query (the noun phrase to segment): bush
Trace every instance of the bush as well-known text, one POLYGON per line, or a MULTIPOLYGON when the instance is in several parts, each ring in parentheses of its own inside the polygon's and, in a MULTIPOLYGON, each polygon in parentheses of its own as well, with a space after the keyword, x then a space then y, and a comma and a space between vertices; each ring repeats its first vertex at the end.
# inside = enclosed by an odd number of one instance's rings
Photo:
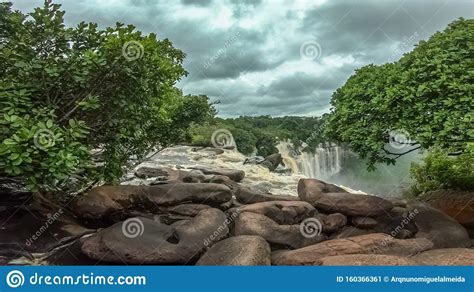
POLYGON ((433 190, 444 189, 448 189, 474 191, 474 147, 470 146, 468 150, 458 156, 450 156, 444 151, 438 148, 431 151, 423 160, 422 164, 413 163, 411 169, 411 176, 415 181, 411 189, 411 195, 416 197, 433 190))
POLYGON ((46 0, 44 6, 27 15, 12 11, 9 3, 0 4, 0 118, 0 175, 25 181, 31 190, 59 190, 72 175, 79 174, 87 181, 101 180, 115 181, 122 175, 129 162, 130 157, 143 158, 154 146, 162 147, 185 140, 190 123, 204 121, 215 113, 206 96, 183 96, 181 91, 174 86, 181 77, 187 74, 182 65, 185 54, 174 48, 169 40, 158 40, 154 34, 145 36, 133 27, 117 23, 115 27, 100 29, 93 23, 81 23, 75 28, 66 28, 63 21, 64 12, 60 11, 60 6, 46 0), (98 149, 104 161, 103 165, 92 164, 91 149, 98 149))

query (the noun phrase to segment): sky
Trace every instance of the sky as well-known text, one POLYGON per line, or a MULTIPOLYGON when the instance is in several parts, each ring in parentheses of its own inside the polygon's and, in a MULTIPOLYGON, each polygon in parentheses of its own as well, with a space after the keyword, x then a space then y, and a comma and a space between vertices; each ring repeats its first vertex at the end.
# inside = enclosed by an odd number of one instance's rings
MULTIPOLYGON (((267 115, 278 116, 293 115, 316 116, 329 111, 331 94, 353 74, 355 69, 372 63, 381 64, 398 60, 404 52, 411 51, 416 43, 445 28, 447 24, 460 17, 474 18, 474 1, 470 0, 313 0, 268 0, 82 0, 54 0, 66 11, 65 20, 67 25, 74 26, 81 21, 97 22, 101 27, 112 26, 118 21, 127 24, 132 24, 145 33, 155 32, 160 39, 169 38, 173 45, 186 53, 186 59, 183 65, 189 74, 176 85, 186 94, 206 94, 214 101, 219 101, 217 108, 221 117, 234 117, 242 115, 267 115)), ((42 0, 11 0, 14 8, 26 12, 43 4, 42 0)))

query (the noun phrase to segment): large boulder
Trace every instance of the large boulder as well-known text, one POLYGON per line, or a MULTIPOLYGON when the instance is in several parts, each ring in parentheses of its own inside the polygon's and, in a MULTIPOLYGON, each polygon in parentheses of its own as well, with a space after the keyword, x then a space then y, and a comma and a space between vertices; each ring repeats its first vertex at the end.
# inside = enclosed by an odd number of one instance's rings
POLYGON ((300 225, 280 225, 271 219, 263 215, 250 212, 244 212, 240 214, 235 222, 235 227, 234 231, 235 235, 254 235, 261 236, 270 243, 273 244, 286 246, 294 248, 298 248, 319 242, 326 239, 324 235, 316 235, 310 238, 305 237, 300 231, 300 225))
POLYGON ((318 265, 320 259, 328 256, 332 256, 352 254, 376 254, 399 255, 406 256, 415 254, 432 248, 433 244, 428 240, 423 238, 402 240, 396 239, 388 235, 379 233, 364 235, 341 239, 335 239, 326 241, 291 251, 283 251, 275 252, 272 256, 272 265, 318 265))
POLYGON ((469 247, 471 244, 468 233, 465 228, 449 216, 439 210, 420 203, 411 205, 410 207, 416 215, 412 218, 419 231, 415 234, 417 238, 426 238, 433 242, 435 248, 469 247))
POLYGON ((243 206, 238 209, 242 212, 250 212, 259 214, 264 215, 268 217, 279 224, 287 225, 298 224, 305 218, 311 217, 317 212, 315 208, 307 202, 299 201, 270 201, 266 202, 262 202, 243 206))
POLYGON ((267 156, 260 164, 263 166, 267 167, 270 171, 274 171, 283 161, 281 154, 277 153, 267 156))
POLYGON ((435 249, 426 251, 414 256, 413 259, 420 264, 434 266, 474 266, 474 249, 462 248, 448 248, 444 249, 435 249))
POLYGON ((390 255, 368 254, 352 254, 348 255, 341 255, 325 257, 322 258, 317 261, 317 265, 328 266, 404 266, 417 265, 417 263, 409 258, 404 256, 390 255))
POLYGON ((371 229, 376 227, 379 223, 378 221, 373 218, 369 217, 359 217, 355 216, 357 217, 352 217, 351 220, 352 223, 355 227, 363 229, 371 229))
POLYGON ((232 193, 229 188, 221 184, 181 183, 175 183, 173 184, 167 184, 151 186, 133 186, 129 185, 113 186, 101 186, 93 189, 85 195, 78 198, 73 205, 73 209, 77 215, 86 220, 98 222, 102 220, 106 222, 111 220, 116 222, 115 215, 119 220, 125 218, 127 213, 134 210, 147 210, 155 213, 159 207, 171 206, 183 203, 205 203, 212 206, 218 206, 223 203, 230 201, 232 197, 232 193))
POLYGON ((347 223, 347 217, 342 214, 338 213, 332 213, 334 214, 330 214, 324 218, 323 232, 332 233, 344 227, 347 223))
POLYGON ((199 260, 196 265, 208 265, 231 266, 267 266, 271 264, 271 252, 269 244, 265 240, 265 239, 259 236, 253 236, 243 235, 229 238, 221 241, 212 246, 199 260))
POLYGON ((396 238, 401 239, 413 237, 418 231, 417 225, 412 221, 417 215, 417 213, 405 208, 396 207, 389 211, 384 214, 379 215, 374 218, 378 223, 373 229, 380 233, 385 233, 390 235, 396 238))
POLYGON ((427 204, 440 210, 454 219, 461 224, 470 226, 474 226, 474 192, 453 190, 438 190, 436 191, 429 192, 424 196, 427 204))
POLYGON ((217 169, 202 167, 191 167, 191 169, 194 169, 199 170, 206 175, 221 175, 229 177, 231 179, 236 182, 240 182, 245 176, 245 172, 241 170, 229 169, 217 169))
POLYGON ((299 197, 287 195, 273 195, 269 193, 265 193, 245 186, 241 186, 235 194, 237 200, 244 204, 250 204, 262 202, 273 201, 300 201, 299 197))
POLYGON ((347 191, 335 185, 327 183, 323 181, 315 179, 300 179, 298 183, 298 187, 297 189, 299 198, 302 200, 314 205, 315 202, 321 197, 323 193, 343 193, 347 191))
POLYGON ((160 180, 177 180, 184 176, 185 172, 167 167, 141 167, 136 170, 135 171, 135 176, 136 176, 143 179, 150 178, 154 177, 161 178, 160 180))
POLYGON ((362 229, 351 226, 345 226, 340 230, 330 235, 329 239, 335 239, 352 237, 356 236, 369 234, 373 233, 377 233, 373 230, 369 229, 362 229))
POLYGON ((312 204, 319 210, 328 213, 341 213, 350 216, 370 216, 383 214, 393 208, 393 204, 389 201, 377 196, 349 193, 324 193, 312 204))
POLYGON ((97 261, 124 264, 191 264, 195 262, 208 246, 212 246, 216 242, 225 237, 229 231, 225 215, 219 209, 204 209, 193 219, 180 221, 172 225, 168 225, 141 217, 130 218, 105 229, 84 240, 81 249, 84 254, 97 261))

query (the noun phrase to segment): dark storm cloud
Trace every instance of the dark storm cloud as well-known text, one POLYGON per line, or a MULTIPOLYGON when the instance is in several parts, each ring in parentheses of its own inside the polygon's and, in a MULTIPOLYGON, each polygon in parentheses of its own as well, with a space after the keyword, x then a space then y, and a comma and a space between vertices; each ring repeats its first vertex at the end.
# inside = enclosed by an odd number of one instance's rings
MULTIPOLYGON (((176 1, 154 0, 92 0, 76 1, 56 0, 66 12, 65 18, 67 25, 75 25, 83 20, 97 22, 101 27, 112 26, 116 21, 134 25, 145 33, 155 32, 159 38, 169 38, 175 46, 187 54, 184 66, 190 74, 177 85, 187 94, 206 94, 220 103, 217 107, 221 116, 255 115, 319 115, 328 111, 331 93, 343 84, 356 68, 372 63, 383 63, 396 60, 405 52, 410 51, 419 40, 426 39, 435 32, 444 29, 448 23, 460 17, 474 18, 474 7, 471 0, 415 0, 411 1, 393 0, 364 0, 360 1, 324 0, 293 1, 283 0, 184 0, 176 1), (302 58, 302 45, 308 43, 313 44, 314 58, 302 58)), ((35 7, 42 5, 43 0, 14 1, 14 7, 23 11, 30 11, 35 7)))

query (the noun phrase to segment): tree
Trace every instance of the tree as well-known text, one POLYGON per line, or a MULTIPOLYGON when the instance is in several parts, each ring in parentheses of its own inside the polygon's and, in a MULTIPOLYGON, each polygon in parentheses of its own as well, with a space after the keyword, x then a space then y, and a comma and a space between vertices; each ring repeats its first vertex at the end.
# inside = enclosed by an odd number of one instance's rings
POLYGON ((119 23, 114 27, 99 29, 96 23, 81 23, 75 28, 65 28, 61 6, 46 0, 44 6, 27 15, 11 10, 11 3, 0 4, 0 125, 0 176, 12 177, 26 182, 29 188, 37 190, 62 188, 73 174, 80 174, 86 181, 95 180, 113 181, 120 177, 132 156, 140 159, 156 146, 163 147, 184 140, 191 122, 201 122, 216 113, 205 96, 183 96, 181 91, 174 86, 186 73, 182 66, 185 54, 172 46, 168 39, 158 40, 154 34, 145 36, 132 25, 125 26, 119 23), (93 163, 92 149, 101 154, 103 165, 93 163))
POLYGON ((437 32, 426 41, 421 41, 412 52, 405 54, 398 62, 381 65, 369 65, 356 70, 355 74, 348 79, 346 83, 333 94, 331 102, 332 108, 324 127, 324 132, 328 139, 345 144, 363 158, 368 158, 369 168, 377 162, 394 164, 397 158, 412 151, 438 146, 452 153, 460 154, 467 149, 467 143, 473 140, 474 132, 472 126, 474 97, 473 93, 474 83, 473 59, 474 53, 473 42, 474 20, 460 19, 453 22, 442 32, 437 32))

